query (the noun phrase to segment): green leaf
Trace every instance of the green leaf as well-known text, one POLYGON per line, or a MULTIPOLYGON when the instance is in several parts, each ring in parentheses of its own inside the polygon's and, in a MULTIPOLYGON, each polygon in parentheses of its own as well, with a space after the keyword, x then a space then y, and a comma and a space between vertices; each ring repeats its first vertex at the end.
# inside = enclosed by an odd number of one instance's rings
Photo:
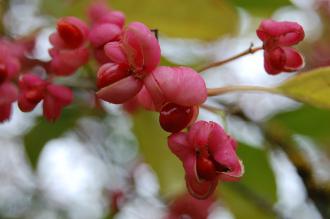
POLYGON ((330 66, 325 68, 321 68, 299 74, 296 76, 286 81, 281 85, 277 89, 285 95, 292 98, 311 105, 318 107, 330 109, 330 66))
MULTIPOLYGON (((108 3, 113 9, 122 10, 125 14, 127 18, 127 22, 138 21, 144 22, 151 28, 157 28, 160 34, 172 37, 192 38, 196 38, 204 40, 212 40, 224 35, 235 33, 237 29, 238 21, 237 11, 231 4, 224 0, 220 1, 208 0, 138 0, 113 0, 108 3)), ((77 16, 82 18, 86 18, 86 9, 91 1, 83 0, 80 1, 76 0, 67 1, 61 0, 46 0, 42 2, 42 7, 44 12, 56 16, 77 16)))
POLYGON ((160 62, 160 64, 158 65, 163 66, 176 66, 178 65, 174 63, 164 57, 161 57, 160 62))
POLYGON ((277 199, 276 186, 275 179, 272 168, 269 163, 267 151, 264 149, 260 149, 252 147, 242 143, 241 142, 237 152, 240 158, 243 162, 245 169, 245 173, 243 177, 240 182, 249 188, 253 190, 261 196, 266 199, 270 202, 275 203, 277 199))
POLYGON ((291 2, 288 0, 233 0, 229 1, 231 2, 237 6, 241 7, 252 12, 256 14, 261 14, 265 16, 270 16, 273 11, 280 8, 281 7, 289 5, 291 5, 291 2))
POLYGON ((304 106, 300 108, 289 112, 281 113, 275 116, 268 121, 267 124, 269 126, 272 124, 276 124, 276 127, 284 127, 290 131, 290 132, 307 136, 315 140, 322 149, 330 154, 330 148, 327 146, 330 145, 330 111, 309 106, 304 106))
POLYGON ((134 124, 133 130, 139 142, 139 147, 142 155, 144 159, 153 169, 156 173, 158 177, 160 185, 161 192, 165 197, 169 196, 173 196, 182 191, 184 191, 185 187, 183 168, 181 162, 175 155, 171 153, 167 145, 167 137, 169 134, 163 131, 160 127, 158 121, 158 114, 144 111, 140 111, 135 114, 133 118, 134 124))
POLYGON ((251 198, 244 197, 241 192, 232 185, 224 184, 226 185, 221 185, 221 196, 226 205, 231 211, 237 219, 275 219, 276 217, 274 214, 263 211, 257 206, 251 198))
POLYGON ((5 31, 4 22, 3 23, 4 19, 4 16, 9 4, 9 0, 0 0, 0 16, 1 20, 0 25, 0 35, 5 35, 5 31))
POLYGON ((75 16, 80 18, 84 20, 87 20, 86 10, 90 2, 90 0, 55 0, 57 1, 51 0, 44 0, 42 1, 41 2, 41 10, 48 15, 51 15, 56 17, 71 16, 75 16))
POLYGON ((242 179, 238 182, 221 183, 220 195, 236 217, 240 219, 248 219, 253 218, 258 219, 274 218, 274 214, 272 212, 266 211, 271 209, 273 204, 275 203, 277 198, 276 191, 275 177, 269 163, 267 154, 265 150, 252 147, 241 143, 238 149, 238 154, 244 165, 245 169, 245 173, 242 179), (260 207, 260 202, 268 203, 270 209, 266 209, 265 206, 260 207))

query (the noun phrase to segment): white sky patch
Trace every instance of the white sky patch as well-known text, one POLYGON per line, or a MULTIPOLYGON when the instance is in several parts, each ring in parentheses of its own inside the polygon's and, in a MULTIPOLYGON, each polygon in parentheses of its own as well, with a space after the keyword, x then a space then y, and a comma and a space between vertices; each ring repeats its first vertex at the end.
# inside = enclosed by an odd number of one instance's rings
POLYGON ((103 214, 103 188, 105 188, 107 180, 106 175, 106 169, 100 160, 99 160, 85 150, 83 144, 73 137, 67 137, 50 141, 45 147, 40 159, 38 171, 40 183, 46 197, 53 201, 53 203, 63 208, 68 210, 72 218, 87 219, 100 218, 103 214))
POLYGON ((40 0, 11 0, 10 3, 10 7, 4 18, 4 23, 6 28, 9 32, 15 36, 23 36, 40 27, 48 24, 48 19, 45 17, 43 17, 38 14, 40 0))
POLYGON ((56 30, 53 28, 44 28, 46 29, 42 29, 36 38, 36 44, 35 49, 33 52, 34 59, 35 58, 44 61, 50 61, 51 59, 50 54, 49 56, 48 50, 52 47, 49 41, 49 38, 50 34, 54 32, 56 30))
POLYGON ((251 24, 252 20, 250 15, 247 10, 246 10, 242 8, 238 8, 239 22, 239 35, 242 35, 250 31, 251 24))
POLYGON ((26 164, 25 155, 20 142, 16 142, 2 138, 0 138, 0 186, 0 207, 1 215, 10 218, 20 218, 25 211, 30 207, 30 201, 34 192, 35 186, 33 175, 31 171, 26 164))
POLYGON ((298 175, 295 168, 282 151, 277 151, 272 153, 270 158, 272 167, 274 171, 277 186, 278 200, 276 206, 277 210, 283 213, 287 218, 294 219, 320 219, 322 218, 317 210, 313 204, 307 200, 306 190, 304 186, 302 181, 298 175))
POLYGON ((20 111, 17 105, 17 103, 13 103, 15 104, 12 104, 12 115, 10 119, 10 120, 5 122, 0 125, 0 138, 3 139, 17 138, 17 136, 21 135, 27 131, 34 125, 34 121, 37 115, 40 115, 41 112, 37 109, 30 113, 24 113, 20 111))
POLYGON ((231 117, 227 117, 228 121, 228 129, 229 133, 233 136, 239 141, 243 142, 251 146, 259 148, 262 148, 263 146, 264 141, 260 128, 256 125, 254 123, 246 122, 236 117, 230 116, 231 117))
POLYGON ((161 51, 163 56, 173 63, 184 65, 189 65, 193 64, 197 61, 206 59, 212 55, 214 50, 210 45, 211 44, 195 39, 190 39, 170 38, 163 36, 159 39, 160 41, 161 51))
POLYGON ((235 219, 234 215, 227 209, 225 207, 221 206, 216 206, 211 212, 209 216, 208 215, 208 219, 235 219))
POLYGON ((136 185, 136 189, 138 194, 143 197, 150 197, 157 196, 159 191, 159 184, 156 176, 152 171, 149 166, 145 165, 147 164, 141 164, 143 165, 139 165, 135 171, 134 176, 135 181, 136 185))
POLYGON ((309 9, 313 8, 314 4, 315 4, 315 0, 291 0, 292 3, 298 7, 302 8, 303 9, 309 9))
MULTIPOLYGON (((273 15, 273 19, 277 20, 278 21, 292 21, 297 22, 304 28, 305 34, 305 40, 310 41, 308 42, 313 42, 319 39, 320 36, 322 35, 323 27, 321 19, 317 12, 313 10, 313 7, 309 8, 305 10, 296 8, 291 6, 287 6, 289 7, 284 7, 277 10, 273 15)), ((301 1, 303 0, 298 0, 301 1)))
POLYGON ((163 219, 163 218, 165 214, 165 208, 164 204, 159 201, 158 199, 152 198, 142 198, 136 197, 138 198, 131 199, 129 203, 127 203, 124 207, 119 213, 119 214, 115 216, 115 219, 163 219))

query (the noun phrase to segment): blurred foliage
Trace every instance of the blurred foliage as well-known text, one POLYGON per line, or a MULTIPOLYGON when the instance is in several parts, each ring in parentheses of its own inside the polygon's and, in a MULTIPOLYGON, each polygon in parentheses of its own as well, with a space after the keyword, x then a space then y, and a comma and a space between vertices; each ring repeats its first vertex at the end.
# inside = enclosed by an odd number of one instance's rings
POLYGON ((245 169, 245 173, 242 179, 236 183, 228 182, 230 183, 220 183, 221 184, 219 191, 220 196, 223 197, 224 201, 232 211, 236 218, 243 219, 248 219, 252 218, 257 219, 262 219, 275 218, 272 212, 267 212, 270 205, 270 207, 277 201, 275 178, 269 163, 268 158, 267 151, 247 145, 241 143, 238 148, 238 154, 244 165, 245 169))
POLYGON ((176 37, 205 39, 208 40, 217 38, 222 35, 232 33, 236 30, 237 24, 237 12, 233 7, 224 0, 169 0, 165 1, 159 0, 141 0, 137 1, 133 0, 127 0, 125 1, 119 0, 110 1, 114 8, 122 10, 127 14, 129 21, 139 20, 144 22, 152 28, 156 28, 159 29, 161 35, 175 36, 176 37))
MULTIPOLYGON (((296 169, 297 173, 301 178, 304 184, 309 198, 313 201, 315 205, 318 209, 323 218, 330 218, 330 189, 329 178, 324 178, 324 180, 316 176, 317 171, 313 164, 313 158, 309 157, 306 153, 314 153, 302 150, 301 146, 294 138, 294 133, 287 128, 279 123, 274 123, 269 123, 265 126, 264 131, 265 137, 272 147, 279 148, 284 151, 296 169)), ((324 164, 327 165, 327 159, 324 159, 324 164)), ((319 167, 326 169, 326 167, 319 167)))
POLYGON ((317 107, 326 108, 330 109, 330 67, 326 67, 324 68, 320 68, 299 74, 286 81, 281 85, 277 88, 287 96, 305 103, 307 103, 317 107))
MULTIPOLYGON (((233 34, 237 29, 237 12, 233 5, 224 0, 169 0, 165 1, 159 0, 111 0, 108 4, 113 8, 125 12, 128 22, 135 21, 140 21, 145 23, 151 28, 158 28, 160 35, 187 38, 196 38, 206 40, 211 40, 216 39, 226 34, 233 34)), ((76 0, 71 1, 59 0, 55 1, 51 0, 43 0, 42 7, 44 12, 58 17, 63 16, 74 15, 82 18, 86 18, 86 9, 91 1, 85 0, 78 1, 76 0)))
POLYGON ((243 177, 239 182, 243 184, 247 187, 257 192, 261 196, 268 201, 274 203, 276 202, 277 198, 275 179, 272 168, 269 163, 267 150, 263 149, 255 148, 252 146, 240 143, 239 147, 237 152, 240 158, 243 162, 245 169, 245 173, 243 177))
POLYGON ((275 219, 275 215, 271 214, 267 212, 261 211, 259 207, 249 198, 248 197, 244 197, 240 191, 233 186, 229 184, 225 184, 221 186, 220 185, 221 195, 221 199, 224 200, 224 201, 226 205, 231 211, 237 219, 275 219))
POLYGON ((268 124, 277 124, 278 126, 282 126, 294 133, 308 136, 320 144, 317 145, 323 146, 322 149, 330 154, 330 134, 329 136, 330 130, 330 111, 328 110, 320 109, 309 106, 304 106, 300 108, 289 112, 281 113, 275 116, 268 121, 268 124))
POLYGON ((84 20, 87 20, 87 15, 86 13, 87 7, 90 3, 90 0, 55 0, 57 1, 51 0, 44 0, 42 1, 41 2, 41 11, 46 14, 49 15, 54 16, 58 18, 64 16, 76 16, 84 20))
POLYGON ((60 117, 57 121, 53 123, 49 122, 42 116, 38 117, 36 122, 33 128, 24 136, 24 140, 25 150, 33 168, 35 169, 37 166, 39 157, 42 150, 47 142, 60 136, 66 132, 74 128, 75 124, 76 124, 77 120, 83 116, 92 115, 100 115, 98 111, 92 111, 86 108, 85 105, 83 109, 78 106, 74 106, 69 108, 64 108, 60 117))
POLYGON ((135 113, 133 119, 134 123, 133 130, 139 142, 140 150, 143 157, 146 162, 151 165, 157 176, 160 184, 161 193, 166 197, 170 196, 170 197, 174 196, 179 193, 185 189, 184 175, 182 165, 178 158, 171 153, 167 145, 167 136, 170 135, 161 129, 158 120, 158 114, 145 111, 140 111, 135 113))
MULTIPOLYGON (((185 189, 184 184, 183 169, 180 162, 170 151, 167 146, 166 139, 168 134, 160 129, 157 119, 158 114, 142 111, 134 115, 134 131, 140 143, 141 152, 146 162, 150 164, 158 176, 160 181, 161 191, 164 195, 169 196, 176 194, 183 189, 185 189)), ((244 164, 246 173, 240 182, 243 186, 250 189, 251 191, 256 192, 257 196, 265 200, 271 204, 275 203, 276 199, 276 188, 275 179, 271 168, 269 164, 267 154, 265 150, 255 148, 242 144, 238 148, 238 153, 244 164)), ((220 193, 225 199, 225 201, 236 215, 237 210, 237 218, 252 218, 270 218, 269 214, 265 214, 256 208, 254 203, 245 198, 232 187, 225 185, 225 189, 221 188, 220 193)))
MULTIPOLYGON (((7 0, 0 0, 0 17, 1 21, 3 21, 4 14, 8 6, 8 2, 10 1, 7 0)), ((1 35, 5 33, 5 31, 3 23, 4 22, 0 22, 0 33, 1 35)))
POLYGON ((164 57, 161 57, 160 62, 160 64, 158 65, 163 66, 177 66, 177 65, 164 57))
POLYGON ((230 0, 230 2, 234 4, 247 10, 252 13, 265 16, 270 16, 273 11, 283 6, 291 5, 290 0, 230 0))

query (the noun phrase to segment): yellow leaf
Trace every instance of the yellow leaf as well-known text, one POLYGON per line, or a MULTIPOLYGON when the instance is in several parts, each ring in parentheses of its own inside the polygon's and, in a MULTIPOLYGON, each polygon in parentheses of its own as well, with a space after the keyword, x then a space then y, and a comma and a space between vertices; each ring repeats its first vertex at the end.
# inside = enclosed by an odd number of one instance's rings
POLYGON ((288 80, 281 85, 277 88, 280 92, 287 96, 305 103, 318 107, 330 109, 330 66, 325 68, 320 68, 307 72, 302 73, 288 80))
POLYGON ((135 0, 113 0, 109 2, 113 8, 124 11, 129 21, 140 21, 146 23, 151 28, 158 28, 161 34, 173 37, 192 38, 196 38, 204 40, 210 40, 218 38, 223 35, 233 33, 237 30, 237 12, 233 6, 224 0, 141 0, 137 1, 135 0))

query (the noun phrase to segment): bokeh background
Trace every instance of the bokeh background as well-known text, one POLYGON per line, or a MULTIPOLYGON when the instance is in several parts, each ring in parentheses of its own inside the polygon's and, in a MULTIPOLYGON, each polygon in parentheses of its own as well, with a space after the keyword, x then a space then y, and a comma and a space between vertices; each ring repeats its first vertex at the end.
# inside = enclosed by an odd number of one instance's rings
MULTIPOLYGON (((15 107, 11 121, 0 124, 0 218, 13 219, 153 219, 164 218, 170 213, 184 219, 266 219, 270 218, 293 219, 330 219, 330 111, 301 104, 284 97, 261 93, 237 93, 209 99, 207 104, 213 107, 224 108, 225 112, 212 112, 202 109, 198 119, 211 120, 221 123, 240 143, 238 152, 245 165, 245 175, 239 183, 220 183, 214 197, 204 202, 192 200, 186 195, 183 169, 180 162, 168 149, 166 143, 167 134, 160 129, 156 114, 133 108, 125 109, 121 106, 102 103, 102 110, 91 107, 89 102, 92 91, 77 89, 75 93, 75 104, 65 109, 59 121, 51 124, 43 119, 40 106, 31 113, 22 113, 15 107)), ((151 28, 158 29, 162 55, 162 65, 185 65, 197 68, 206 63, 226 58, 245 50, 252 44, 259 47, 261 43, 254 32, 262 19, 270 18, 281 21, 298 21, 304 28, 307 37, 298 47, 305 57, 306 65, 303 71, 330 64, 330 0, 129 0, 110 0, 109 4, 112 8, 125 11, 128 21, 143 21, 151 28)), ((17 39, 26 36, 36 35, 36 46, 30 59, 50 60, 48 37, 55 29, 56 20, 63 16, 74 15, 86 20, 86 9, 92 0, 0 0, 1 35, 17 39)), ((227 85, 247 85, 276 86, 294 74, 267 75, 264 70, 262 51, 221 67, 208 70, 203 75, 209 88, 227 85)), ((96 68, 82 68, 80 73, 96 73, 96 68)), ((80 83, 78 78, 73 77, 69 79, 80 83)))

